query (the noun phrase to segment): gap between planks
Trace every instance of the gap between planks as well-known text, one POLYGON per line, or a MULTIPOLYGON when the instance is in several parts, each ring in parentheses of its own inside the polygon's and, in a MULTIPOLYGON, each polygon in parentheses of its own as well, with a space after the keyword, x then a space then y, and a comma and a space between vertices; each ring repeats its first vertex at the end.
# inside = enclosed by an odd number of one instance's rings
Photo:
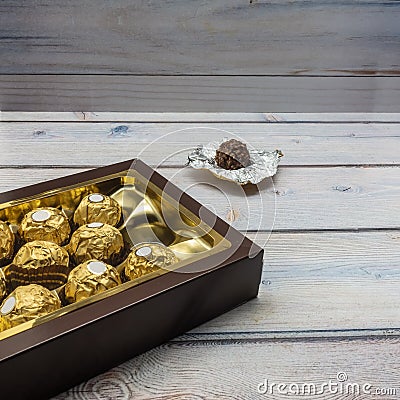
MULTIPOLYGON (((95 400, 112 398, 122 400, 131 399, 152 400, 193 399, 270 400, 288 399, 287 395, 282 395, 276 392, 272 394, 261 394, 257 392, 258 385, 268 379, 269 383, 275 382, 312 383, 319 386, 330 380, 337 382, 336 378, 340 372, 346 375, 349 383, 369 384, 374 388, 394 388, 397 396, 379 398, 398 398, 399 390, 398 382, 399 338, 366 339, 356 340, 344 339, 340 341, 314 341, 308 342, 296 341, 248 342, 205 342, 183 343, 171 342, 164 344, 126 362, 115 368, 58 396, 52 400, 72 400, 76 399, 95 400)), ((326 393, 319 395, 304 396, 305 399, 334 400, 360 398, 352 394, 347 395, 326 393)))
POLYGON ((171 340, 171 342, 182 343, 204 342, 227 343, 233 343, 238 342, 242 343, 283 342, 310 342, 314 341, 327 342, 332 342, 346 340, 357 340, 387 338, 400 338, 400 327, 398 328, 362 329, 337 329, 321 330, 317 329, 311 330, 284 331, 270 330, 233 332, 229 331, 201 333, 193 333, 189 332, 171 340))

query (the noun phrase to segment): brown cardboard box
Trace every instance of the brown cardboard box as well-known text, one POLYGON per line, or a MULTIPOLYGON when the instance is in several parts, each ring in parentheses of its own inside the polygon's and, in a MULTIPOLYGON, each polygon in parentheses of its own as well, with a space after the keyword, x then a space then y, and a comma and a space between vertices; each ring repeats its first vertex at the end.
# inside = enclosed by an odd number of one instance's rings
POLYGON ((56 394, 109 369, 247 301, 257 296, 261 276, 263 250, 168 181, 140 160, 132 160, 0 194, 0 219, 9 221, 16 227, 25 212, 36 207, 61 205, 70 217, 81 198, 88 193, 99 192, 112 196, 122 204, 125 222, 119 227, 129 247, 136 242, 151 241, 161 242, 174 251, 180 260, 173 268, 122 284, 118 287, 84 301, 69 305, 56 312, 0 333, 0 359, 1 397, 7 399, 43 399, 56 394))

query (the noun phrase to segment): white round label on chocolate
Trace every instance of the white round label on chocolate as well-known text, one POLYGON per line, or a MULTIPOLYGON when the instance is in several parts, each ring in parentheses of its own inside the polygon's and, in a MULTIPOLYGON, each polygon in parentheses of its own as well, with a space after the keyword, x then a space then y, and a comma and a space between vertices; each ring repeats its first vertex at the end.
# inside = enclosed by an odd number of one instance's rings
POLYGON ((51 214, 49 211, 45 210, 41 210, 34 212, 32 215, 32 220, 36 222, 43 222, 49 219, 51 215, 51 214))
POLYGON ((104 226, 104 224, 99 222, 94 222, 87 225, 90 228, 100 228, 104 226))
POLYGON ((89 196, 89 201, 94 203, 98 203, 103 201, 104 200, 104 196, 100 194, 93 194, 89 196))
POLYGON ((5 315, 11 312, 14 308, 16 304, 16 300, 14 296, 7 298, 0 310, 0 313, 4 315, 5 315))
POLYGON ((152 251, 150 247, 148 246, 144 246, 135 251, 137 256, 146 257, 150 256, 152 253, 152 251))
POLYGON ((87 269, 92 273, 96 275, 100 275, 106 272, 107 268, 106 264, 102 262, 98 261, 92 261, 87 264, 87 269))

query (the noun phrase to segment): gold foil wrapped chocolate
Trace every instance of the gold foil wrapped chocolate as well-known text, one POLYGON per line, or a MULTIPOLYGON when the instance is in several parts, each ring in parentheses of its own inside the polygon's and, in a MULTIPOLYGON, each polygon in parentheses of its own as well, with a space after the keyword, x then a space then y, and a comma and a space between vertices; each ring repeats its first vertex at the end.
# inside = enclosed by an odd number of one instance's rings
POLYGON ((0 221, 0 266, 3 266, 12 259, 14 248, 15 237, 9 225, 3 221, 0 221))
POLYGON ((19 229, 19 233, 22 239, 26 242, 37 240, 49 241, 61 245, 67 243, 70 236, 71 230, 68 219, 63 211, 52 207, 43 207, 31 211, 24 216, 19 229))
POLYGON ((124 263, 124 271, 125 277, 131 280, 138 278, 146 274, 157 271, 163 268, 166 268, 179 261, 172 250, 161 244, 155 243, 143 243, 133 247, 128 257, 124 263))
POLYGON ((61 302, 57 295, 44 287, 36 284, 29 284, 31 285, 17 287, 3 302, 0 308, 0 332, 28 321, 41 317, 61 308, 61 302))
POLYGON ((3 271, 0 267, 0 302, 6 297, 7 293, 7 285, 5 276, 3 271))
POLYGON ((118 264, 121 260, 124 248, 124 243, 122 235, 116 228, 106 224, 95 222, 81 227, 76 230, 71 237, 71 241, 68 247, 71 257, 76 265, 77 265, 89 260, 94 259, 113 265, 118 264))
POLYGON ((70 274, 66 285, 64 291, 65 298, 67 302, 72 303, 88 298, 96 294, 100 293, 117 286, 122 283, 118 272, 113 266, 97 260, 89 260, 79 265, 72 270, 70 274))
POLYGON ((70 271, 69 264, 69 256, 67 251, 63 248, 52 242, 40 241, 34 241, 24 244, 17 253, 12 264, 8 266, 6 275, 9 280, 12 287, 33 283, 42 285, 51 290, 65 284, 70 271))
POLYGON ((74 223, 80 226, 95 222, 99 222, 113 226, 117 225, 121 219, 122 211, 121 207, 117 201, 105 195, 97 193, 93 193, 83 198, 76 210, 74 214, 74 223))

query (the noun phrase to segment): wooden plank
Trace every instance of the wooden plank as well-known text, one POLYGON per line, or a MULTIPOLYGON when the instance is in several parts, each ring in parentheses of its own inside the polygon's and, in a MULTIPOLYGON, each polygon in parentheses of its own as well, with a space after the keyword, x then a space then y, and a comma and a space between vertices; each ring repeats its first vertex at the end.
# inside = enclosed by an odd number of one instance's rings
POLYGON ((398 287, 400 282, 399 271, 399 244, 388 238, 392 243, 384 244, 394 252, 392 266, 377 260, 374 266, 372 260, 383 254, 378 250, 365 250, 367 261, 360 258, 361 249, 368 244, 374 246, 373 239, 384 240, 383 236, 373 234, 352 238, 343 236, 339 233, 327 233, 320 235, 309 233, 303 236, 285 238, 274 233, 269 243, 264 244, 266 251, 264 271, 258 299, 252 301, 191 331, 187 336, 193 339, 220 338, 224 335, 233 338, 253 337, 262 338, 309 337, 328 337, 344 335, 361 336, 370 333, 376 335, 387 335, 392 331, 400 333, 400 315, 397 305, 400 298, 398 287), (300 256, 294 261, 282 255, 283 246, 290 241, 296 242, 298 248, 315 246, 314 250, 309 256, 309 266, 304 266, 308 258, 301 260, 300 256), (335 258, 330 262, 324 261, 324 252, 329 246, 328 240, 338 243, 342 239, 344 248, 339 250, 328 250, 328 254, 335 258), (322 236, 323 245, 317 244, 322 236), (355 250, 349 250, 354 242, 355 250), (346 260, 347 251, 350 261, 346 260), (280 239, 280 244, 275 243, 280 239), (336 260, 336 265, 331 267, 336 260))
MULTIPOLYGON (((68 111, 75 110, 119 112, 177 112, 254 112, 309 112, 400 112, 400 77, 325 77, 235 76, 121 76, 99 75, 0 75, 0 108, 4 111, 68 111)), ((93 50, 89 56, 93 59, 93 50)), ((29 65, 25 58, 24 65, 29 65)))
POLYGON ((250 189, 246 191, 228 182, 219 180, 205 171, 196 171, 188 168, 180 170, 162 169, 163 174, 207 207, 211 208, 222 218, 229 221, 235 228, 247 230, 274 229, 274 230, 345 229, 384 228, 400 228, 400 215, 398 211, 398 197, 400 193, 400 177, 399 168, 309 168, 301 169, 295 168, 282 168, 274 178, 260 185, 259 192, 250 189))
POLYGON ((105 0, 83 3, 77 0, 48 2, 41 0, 21 5, 17 0, 1 1, 0 34, 2 57, 0 73, 117 74, 121 73, 148 74, 312 75, 400 75, 399 42, 400 7, 398 2, 368 0, 306 1, 289 1, 205 0, 200 4, 195 0, 175 0, 164 2, 122 0, 111 3, 105 0))
POLYGON ((365 335, 373 331, 377 335, 387 335, 392 330, 400 334, 400 313, 397 306, 400 296, 397 288, 400 280, 400 232, 381 231, 377 232, 348 233, 340 232, 311 233, 273 233, 269 239, 265 233, 248 235, 265 248, 265 261, 262 282, 258 299, 250 302, 234 310, 195 329, 185 337, 195 339, 220 338, 225 334, 232 338, 249 337, 267 338, 286 337, 320 337, 349 334, 353 335, 365 335))
MULTIPOLYGON (((350 136, 362 138, 369 137, 400 137, 399 127, 400 122, 394 123, 373 122, 369 123, 359 122, 347 123, 325 122, 281 123, 277 124, 259 123, 242 123, 237 125, 236 121, 230 122, 210 122, 206 121, 192 122, 127 122, 126 127, 120 136, 124 138, 131 138, 144 143, 146 138, 148 142, 157 140, 169 133, 178 131, 182 134, 172 137, 176 143, 178 139, 185 144, 194 141, 191 135, 204 137, 204 139, 209 139, 219 131, 230 133, 252 139, 264 140, 269 136, 275 137, 284 136, 339 137, 343 139, 350 136)), ((9 140, 15 136, 15 140, 32 140, 32 137, 41 137, 36 141, 80 141, 84 143, 92 138, 96 140, 115 139, 118 132, 114 132, 114 135, 110 135, 112 129, 120 124, 118 120, 109 122, 71 122, 67 124, 63 122, 42 121, 22 122, 1 122, 2 141, 9 140), (40 135, 33 135, 38 130, 45 131, 40 135)))
MULTIPOLYGON (((205 171, 196 171, 189 168, 163 168, 160 172, 207 207, 232 224, 235 228, 248 231, 261 230, 268 231, 272 229, 280 231, 293 230, 355 230, 375 228, 400 229, 400 216, 398 212, 398 198, 400 191, 400 179, 399 168, 310 168, 282 168, 274 179, 260 186, 260 191, 248 189, 244 191, 240 187, 224 181, 218 180, 205 171)), ((0 169, 0 190, 4 191, 72 173, 81 170, 47 169, 6 169, 0 169)))
MULTIPOLYGON (((218 122, 233 122, 237 123, 246 122, 272 122, 272 115, 270 120, 262 113, 198 113, 194 112, 190 113, 179 112, 161 113, 140 113, 128 112, 124 113, 112 112, 87 112, 83 111, 73 112, 0 112, 0 121, 7 122, 30 122, 34 121, 55 122, 148 122, 156 123, 165 122, 207 122, 211 123, 218 122)), ((400 114, 393 113, 372 113, 368 121, 391 122, 400 122, 400 114)), ((362 114, 362 119, 367 118, 367 114, 362 114)), ((358 119, 355 115, 353 119, 358 119)))
POLYGON ((251 400, 266 399, 275 400, 288 398, 287 390, 289 385, 296 384, 300 387, 295 397, 307 399, 345 399, 368 398, 397 399, 399 392, 399 339, 390 339, 372 340, 367 338, 362 340, 302 341, 259 341, 241 342, 229 340, 179 343, 171 342, 154 349, 115 368, 54 398, 53 400, 65 400, 84 399, 88 400, 109 399, 167 400, 171 399, 236 399, 251 400), (258 392, 258 386, 266 380, 271 384, 287 384, 286 388, 281 387, 282 393, 275 388, 269 388, 265 394, 258 392), (312 384, 318 387, 318 394, 305 390, 303 384, 312 384), (320 386, 330 380, 339 386, 332 386, 332 392, 320 386), (386 395, 375 396, 378 389, 394 389, 386 395), (348 384, 356 384, 360 389, 360 395, 354 394, 348 384), (363 393, 363 388, 372 391, 363 393), (338 385, 343 378, 343 386, 338 385))
POLYGON ((374 123, 367 124, 361 123, 342 124, 330 123, 273 124, 259 123, 140 123, 57 123, 40 121, 29 123, 0 123, 1 144, 0 151, 0 166, 24 165, 93 166, 109 164, 138 156, 153 165, 172 166, 182 166, 186 164, 188 155, 196 146, 231 136, 237 137, 258 149, 281 149, 285 155, 281 161, 281 165, 291 166, 310 165, 400 165, 400 154, 398 150, 400 143, 400 135, 399 124, 374 123))
POLYGON ((5 122, 30 122, 34 121, 53 122, 131 122, 150 122, 154 123, 165 122, 232 122, 238 123, 255 122, 280 123, 307 123, 314 122, 325 123, 329 122, 344 123, 374 122, 395 123, 400 123, 400 113, 377 113, 373 112, 367 113, 257 113, 174 113, 132 113, 128 112, 124 113, 112 112, 87 112, 83 111, 75 112, 0 112, 0 121, 5 122))
POLYGON ((398 303, 400 299, 399 289, 400 277, 384 279, 372 277, 344 278, 292 278, 288 277, 277 279, 269 278, 268 270, 263 273, 263 284, 260 288, 259 297, 234 310, 195 329, 190 333, 200 338, 210 334, 214 337, 216 333, 225 334, 244 334, 251 337, 253 332, 262 337, 289 337, 304 336, 304 332, 309 337, 325 336, 325 331, 335 331, 339 336, 342 330, 361 331, 365 336, 369 330, 376 331, 395 330, 400 334, 400 314, 398 308, 398 303))
POLYGON ((377 280, 381 279, 400 278, 400 231, 383 231, 357 232, 297 232, 282 233, 274 232, 270 235, 266 233, 247 233, 249 238, 265 248, 265 261, 264 270, 268 279, 278 280, 290 278, 311 279, 326 281, 332 279, 362 279, 366 277, 377 280))

